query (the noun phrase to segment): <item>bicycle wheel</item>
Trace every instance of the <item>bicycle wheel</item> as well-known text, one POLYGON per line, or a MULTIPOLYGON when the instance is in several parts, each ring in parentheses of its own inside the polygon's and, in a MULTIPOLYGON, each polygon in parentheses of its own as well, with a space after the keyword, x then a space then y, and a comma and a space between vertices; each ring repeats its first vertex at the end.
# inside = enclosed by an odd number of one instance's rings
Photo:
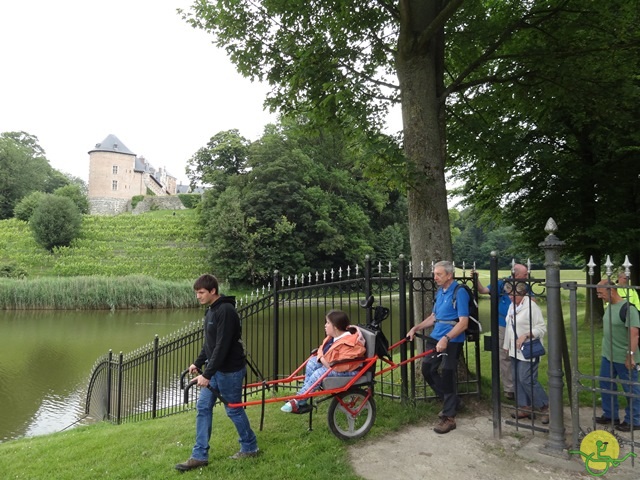
POLYGON ((336 394, 333 398, 328 410, 328 422, 330 429, 334 435, 343 440, 347 440, 360 438, 370 431, 375 421, 376 415, 376 405, 373 397, 368 398, 368 392, 359 388, 352 388, 350 390, 336 394))

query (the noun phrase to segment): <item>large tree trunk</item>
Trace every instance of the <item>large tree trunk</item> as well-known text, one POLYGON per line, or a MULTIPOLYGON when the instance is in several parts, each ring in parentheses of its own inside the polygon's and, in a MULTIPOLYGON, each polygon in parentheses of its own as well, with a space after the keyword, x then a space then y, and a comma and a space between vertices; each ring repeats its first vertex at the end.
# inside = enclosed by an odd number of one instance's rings
POLYGON ((408 207, 410 240, 413 266, 416 272, 420 262, 425 262, 425 268, 429 268, 432 261, 453 260, 446 194, 445 173, 444 104, 440 98, 443 81, 442 67, 444 55, 443 28, 439 27, 436 34, 425 40, 425 32, 431 28, 441 9, 439 1, 408 0, 401 3, 401 16, 397 63, 397 73, 400 85, 404 138, 404 150, 409 166, 408 207))

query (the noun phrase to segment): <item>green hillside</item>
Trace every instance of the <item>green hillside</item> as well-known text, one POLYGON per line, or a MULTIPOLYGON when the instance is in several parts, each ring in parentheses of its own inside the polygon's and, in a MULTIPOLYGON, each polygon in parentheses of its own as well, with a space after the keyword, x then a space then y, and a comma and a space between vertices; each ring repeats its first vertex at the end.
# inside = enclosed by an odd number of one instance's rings
POLYGON ((0 266, 11 265, 27 272, 27 278, 90 275, 116 276, 143 275, 166 280, 194 279, 206 270, 205 248, 201 240, 202 232, 195 210, 169 211, 155 211, 137 215, 125 214, 114 216, 83 216, 82 235, 68 247, 57 249, 52 253, 39 246, 35 241, 27 223, 14 219, 0 220, 0 266))

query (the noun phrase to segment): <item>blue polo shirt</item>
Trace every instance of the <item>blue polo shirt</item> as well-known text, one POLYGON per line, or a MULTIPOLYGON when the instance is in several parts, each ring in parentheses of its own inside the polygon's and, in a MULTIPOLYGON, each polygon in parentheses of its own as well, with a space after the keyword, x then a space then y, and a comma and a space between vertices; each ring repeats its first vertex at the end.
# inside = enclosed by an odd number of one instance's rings
MULTIPOLYGON (((499 296, 498 300, 498 304, 499 326, 506 327, 506 316, 508 312, 509 308, 511 304, 511 297, 504 290, 505 280, 499 280, 497 284, 498 287, 497 292, 499 296)), ((491 285, 488 285, 487 289, 491 290, 491 285)))
MULTIPOLYGON (((462 288, 458 288, 456 302, 457 312, 453 307, 453 293, 458 282, 453 281, 446 290, 440 287, 436 294, 436 298, 433 310, 436 320, 433 331, 429 335, 436 340, 440 340, 446 334, 452 330, 454 326, 453 322, 457 322, 460 317, 469 317, 469 297, 467 291, 462 288)), ((451 339, 452 342, 465 342, 465 334, 463 331, 461 334, 451 339)))

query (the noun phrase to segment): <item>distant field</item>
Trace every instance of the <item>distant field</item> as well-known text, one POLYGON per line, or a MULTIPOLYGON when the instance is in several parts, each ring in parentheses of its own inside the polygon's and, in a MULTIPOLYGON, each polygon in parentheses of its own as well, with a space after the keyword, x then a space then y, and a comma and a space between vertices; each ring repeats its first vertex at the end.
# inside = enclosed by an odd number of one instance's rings
MULTIPOLYGON (((560 278, 561 282, 575 281, 582 284, 586 282, 585 271, 575 269, 577 270, 560 270, 560 278)), ((478 277, 483 285, 488 285, 490 278, 490 274, 489 270, 477 270, 478 274, 478 277)), ((531 277, 535 279, 546 279, 546 270, 531 270, 531 277)), ((499 270, 498 279, 509 277, 512 273, 508 270, 499 270)))
POLYGON ((113 216, 84 216, 81 237, 72 243, 71 247, 58 249, 51 254, 36 243, 26 222, 14 219, 0 221, 0 264, 11 264, 26 271, 29 277, 97 275, 110 276, 143 275, 165 280, 193 279, 207 270, 205 259, 205 248, 202 242, 202 231, 197 221, 196 210, 156 211, 138 215, 124 214, 113 216))

